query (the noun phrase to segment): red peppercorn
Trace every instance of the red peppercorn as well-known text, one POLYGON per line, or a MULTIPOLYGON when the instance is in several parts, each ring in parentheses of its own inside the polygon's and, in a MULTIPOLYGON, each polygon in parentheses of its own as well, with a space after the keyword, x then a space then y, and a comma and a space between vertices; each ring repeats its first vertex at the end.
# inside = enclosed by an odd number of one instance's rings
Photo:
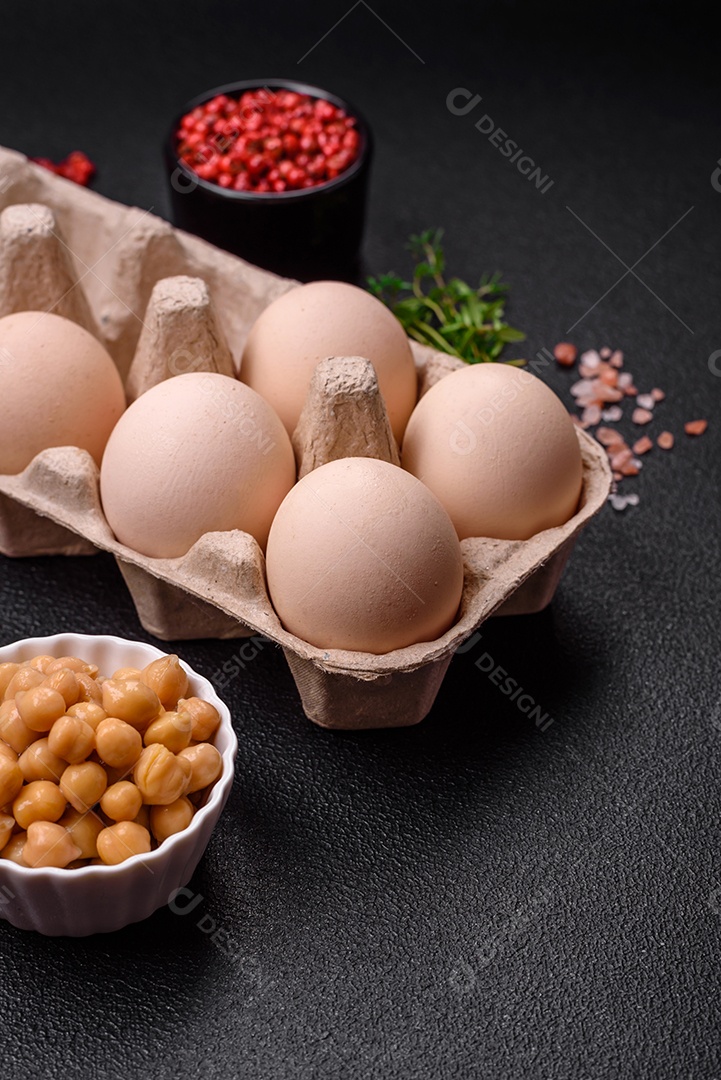
POLYGON ((322 154, 316 156, 311 160, 306 168, 306 170, 310 177, 315 178, 321 178, 326 168, 326 162, 324 157, 322 154))
MULTIPOLYGON (((177 133, 178 157, 202 178, 223 187, 241 191, 278 192, 308 188, 328 181, 344 172, 359 156, 361 141, 355 118, 326 100, 287 90, 272 91, 262 88, 245 92, 237 99, 221 94, 192 110, 181 119, 177 133)), ((87 168, 79 162, 68 170, 75 176, 83 176, 87 168)))
POLYGON ((265 159, 261 154, 257 153, 248 157, 245 162, 248 173, 252 177, 260 177, 265 170, 265 159))

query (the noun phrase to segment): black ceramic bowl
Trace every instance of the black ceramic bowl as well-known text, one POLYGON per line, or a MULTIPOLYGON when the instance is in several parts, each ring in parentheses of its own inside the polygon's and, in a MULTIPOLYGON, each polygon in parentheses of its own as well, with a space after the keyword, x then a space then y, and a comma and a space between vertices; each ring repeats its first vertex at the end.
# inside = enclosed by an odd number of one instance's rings
POLYGON ((369 127, 355 106, 324 90, 292 80, 256 79, 231 83, 206 92, 186 104, 174 119, 163 146, 174 224, 257 265, 282 275, 308 280, 325 277, 352 277, 357 267, 364 227, 367 191, 372 152, 372 137, 369 127), (220 94, 238 98, 245 91, 260 88, 290 90, 326 100, 355 117, 361 139, 358 157, 350 167, 336 178, 311 188, 275 193, 260 193, 231 190, 201 178, 177 157, 176 135, 181 119, 187 112, 220 94))

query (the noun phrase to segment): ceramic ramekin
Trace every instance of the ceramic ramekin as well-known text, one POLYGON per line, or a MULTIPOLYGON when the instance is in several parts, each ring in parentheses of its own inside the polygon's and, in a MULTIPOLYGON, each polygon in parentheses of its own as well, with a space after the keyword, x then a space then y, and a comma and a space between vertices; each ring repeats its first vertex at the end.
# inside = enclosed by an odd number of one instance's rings
POLYGON ((352 279, 356 275, 365 222, 367 195, 372 154, 372 135, 367 121, 353 104, 323 89, 293 80, 272 78, 243 80, 211 89, 186 103, 174 118, 163 147, 173 224, 274 273, 304 280, 338 276, 352 279), (275 193, 231 190, 202 179, 176 155, 176 135, 182 116, 220 94, 238 98, 244 91, 264 88, 271 94, 277 90, 288 90, 331 102, 355 117, 362 142, 357 160, 336 178, 311 188, 275 193))
MULTIPOLYGON (((198 809, 187 829, 169 838, 150 853, 113 866, 89 866, 74 870, 51 868, 26 868, 6 859, 0 859, 0 916, 22 930, 34 930, 46 935, 79 937, 116 930, 144 919, 168 903, 176 889, 186 886, 199 862, 230 793, 238 745, 229 710, 219 698, 210 682, 182 662, 190 680, 190 693, 211 702, 220 712, 221 722, 213 741, 222 756, 223 768, 204 805, 198 809)), ((54 636, 24 639, 0 648, 0 663, 25 660, 37 655, 76 655, 96 664, 105 676, 124 666, 142 668, 165 653, 152 645, 111 636, 61 634, 54 636)))

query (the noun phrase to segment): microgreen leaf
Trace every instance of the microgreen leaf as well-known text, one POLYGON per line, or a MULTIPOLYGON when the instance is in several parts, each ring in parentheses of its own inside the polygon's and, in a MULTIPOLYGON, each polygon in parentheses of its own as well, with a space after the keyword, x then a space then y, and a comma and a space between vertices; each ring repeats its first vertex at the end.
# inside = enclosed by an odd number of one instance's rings
MULTIPOLYGON (((385 303, 400 321, 408 335, 413 339, 471 363, 497 361, 507 344, 525 340, 525 334, 505 323, 505 307, 508 285, 502 282, 500 273, 483 274, 476 289, 460 278, 444 279, 445 257, 441 242, 443 230, 430 229, 410 237, 407 247, 416 260, 412 282, 407 282, 394 273, 368 278, 367 283, 370 292, 385 303)), ((521 358, 506 361, 515 366, 525 364, 521 358)))

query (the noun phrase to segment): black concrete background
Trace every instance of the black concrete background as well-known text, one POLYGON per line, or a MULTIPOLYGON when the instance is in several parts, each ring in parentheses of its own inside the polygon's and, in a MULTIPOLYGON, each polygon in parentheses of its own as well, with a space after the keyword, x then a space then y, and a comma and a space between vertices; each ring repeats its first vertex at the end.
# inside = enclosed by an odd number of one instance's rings
MULTIPOLYGON (((350 97, 368 116, 378 140, 365 262, 372 271, 407 267, 403 246, 409 232, 444 225, 450 268, 464 277, 499 268, 512 286, 510 316, 528 332, 526 356, 569 336, 581 347, 621 346, 639 387, 667 389, 654 426, 678 433, 674 452, 650 454, 637 482, 641 505, 618 515, 608 508, 583 536, 551 608, 539 616, 489 623, 474 648, 455 658, 431 715, 415 730, 347 735, 322 732, 304 718, 282 654, 268 646, 226 688, 240 739, 236 784, 225 815, 192 884, 204 898, 191 917, 161 911, 145 924, 90 941, 46 940, 0 923, 1 1072, 8 1077, 492 1077, 719 1077, 721 1070, 718 1018, 721 900, 719 765, 721 761, 721 690, 718 675, 721 550, 718 478, 721 378, 718 257, 721 203, 718 65, 709 8, 663 4, 365 4, 93 3, 3 4, 0 143, 56 158, 81 147, 98 163, 97 191, 124 202, 166 213, 159 149, 167 121, 182 101, 208 87, 238 78, 299 77, 350 97), (543 195, 473 127, 485 111, 554 182, 543 195), (485 652, 522 684, 554 722, 537 730, 475 665, 485 652), (483 96, 476 112, 449 114, 445 97, 458 86, 483 96), (684 419, 710 418, 708 434, 696 441, 681 434, 684 419), (220 927, 222 946, 203 930, 220 927)), ((64 629, 145 638, 114 563, 98 558, 0 560, 0 641, 64 629)), ((191 642, 178 649, 200 671, 215 678, 238 653, 239 643, 191 642)), ((568 400, 569 374, 549 367, 543 375, 568 400)))

